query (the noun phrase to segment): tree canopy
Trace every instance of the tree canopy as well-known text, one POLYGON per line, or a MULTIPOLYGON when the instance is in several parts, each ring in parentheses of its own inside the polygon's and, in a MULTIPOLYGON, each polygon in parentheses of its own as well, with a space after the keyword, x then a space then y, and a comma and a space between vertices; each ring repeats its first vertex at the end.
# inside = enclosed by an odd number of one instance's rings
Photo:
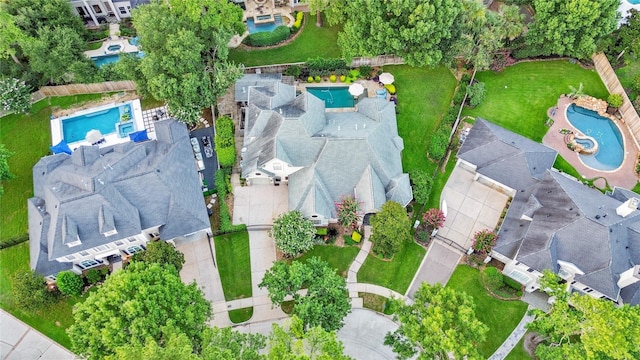
POLYGON ((288 294, 292 296, 295 304, 293 311, 302 321, 306 329, 319 326, 328 331, 340 329, 344 325, 343 319, 351 309, 346 287, 345 279, 337 274, 326 262, 314 256, 306 262, 294 261, 290 266, 283 261, 275 262, 272 268, 266 272, 259 287, 268 289, 270 300, 276 305, 280 305, 288 294), (305 287, 307 291, 306 295, 302 296, 297 292, 305 287))
POLYGON ((417 354, 422 359, 482 359, 476 346, 484 340, 489 329, 476 318, 473 300, 469 295, 438 284, 434 285, 423 283, 415 294, 414 304, 410 305, 399 303, 396 315, 400 322, 399 328, 393 333, 388 333, 385 339, 385 344, 392 346, 400 359, 407 359, 417 354))
POLYGON ((126 346, 144 346, 149 338, 159 342, 162 338, 162 327, 169 325, 192 341, 194 349, 200 349, 202 342, 202 334, 211 315, 211 306, 205 298, 195 282, 189 285, 183 284, 174 267, 164 267, 156 263, 133 262, 125 270, 114 273, 95 292, 91 293, 85 301, 77 304, 74 310, 74 324, 67 329, 74 352, 90 359, 99 359, 116 353, 116 349, 126 346))
POLYGON ((4 191, 1 181, 9 180, 14 178, 14 175, 10 171, 8 161, 9 157, 13 155, 14 153, 10 151, 6 148, 4 144, 0 144, 0 195, 3 195, 4 191))
POLYGON ((146 251, 136 253, 133 257, 134 261, 140 261, 150 263, 157 263, 163 265, 171 265, 179 272, 180 272, 185 262, 184 254, 177 250, 172 244, 161 240, 148 242, 146 246, 147 247, 146 251))
POLYGON ((338 37, 338 43, 345 58, 350 59, 356 56, 375 56, 383 54, 392 54, 403 57, 405 63, 412 66, 436 66, 442 61, 445 48, 452 35, 452 26, 461 9, 460 0, 421 0, 399 1, 353 0, 347 2, 345 11, 346 19, 343 30, 338 37))
POLYGON ((532 55, 551 55, 570 56, 582 59, 590 58, 596 48, 596 42, 602 37, 608 35, 616 28, 617 20, 617 10, 620 0, 533 0, 532 5, 535 11, 534 21, 528 27, 528 31, 525 36, 527 46, 529 47, 532 55))
POLYGON ((288 257, 295 256, 305 251, 309 250, 313 247, 316 230, 312 222, 304 217, 301 212, 297 210, 293 210, 279 215, 275 220, 269 234, 275 241, 276 247, 280 250, 288 257))
POLYGON ((146 83, 142 84, 156 99, 166 100, 171 112, 187 123, 196 123, 200 117, 202 109, 216 103, 216 99, 242 74, 240 68, 227 61, 228 51, 227 45, 233 35, 242 33, 245 29, 242 20, 242 10, 231 2, 212 0, 176 0, 156 1, 133 10, 133 21, 146 54, 140 67, 146 83))
POLYGON ((411 225, 405 209, 397 202, 389 201, 382 205, 381 211, 374 216, 371 221, 372 229, 370 240, 373 244, 373 251, 387 258, 391 257, 400 250, 402 243, 411 239, 410 231, 411 225))
POLYGON ((540 282, 542 289, 546 289, 547 293, 555 299, 548 313, 540 310, 533 310, 536 318, 527 328, 534 331, 543 336, 544 340, 536 349, 536 356, 542 360, 563 358, 570 359, 640 359, 640 347, 638 341, 640 337, 640 307, 626 305, 619 307, 610 301, 576 293, 569 294, 566 290, 566 284, 559 284, 560 278, 546 269, 540 282))

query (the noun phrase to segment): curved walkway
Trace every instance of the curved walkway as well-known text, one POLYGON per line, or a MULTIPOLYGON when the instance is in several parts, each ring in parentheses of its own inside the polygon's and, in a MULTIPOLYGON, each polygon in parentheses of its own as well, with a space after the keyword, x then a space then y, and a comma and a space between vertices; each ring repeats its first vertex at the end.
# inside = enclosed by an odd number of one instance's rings
POLYGON ((522 338, 526 332, 526 325, 534 320, 535 317, 533 315, 529 315, 529 310, 533 309, 530 304, 525 314, 519 323, 509 336, 503 343, 494 353, 488 360, 503 360, 512 350, 518 343, 522 338))

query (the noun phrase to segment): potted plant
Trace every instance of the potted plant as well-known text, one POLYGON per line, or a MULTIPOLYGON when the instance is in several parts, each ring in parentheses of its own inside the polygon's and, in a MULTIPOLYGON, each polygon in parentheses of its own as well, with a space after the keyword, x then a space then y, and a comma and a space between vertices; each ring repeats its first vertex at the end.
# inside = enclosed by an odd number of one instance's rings
POLYGON ((131 117, 130 113, 127 112, 121 115, 121 122, 125 122, 130 120, 131 118, 131 117))

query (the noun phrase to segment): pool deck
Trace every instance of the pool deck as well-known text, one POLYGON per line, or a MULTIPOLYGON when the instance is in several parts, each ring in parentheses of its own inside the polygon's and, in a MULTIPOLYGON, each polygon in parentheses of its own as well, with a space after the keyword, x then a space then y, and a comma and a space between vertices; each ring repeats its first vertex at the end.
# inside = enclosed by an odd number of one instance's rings
MULTIPOLYGON (((548 115, 555 121, 542 140, 543 144, 557 150, 559 154, 573 166, 583 177, 588 179, 602 176, 606 178, 610 186, 619 186, 627 189, 631 189, 635 186, 639 179, 635 172, 635 164, 639 154, 632 136, 627 126, 621 121, 615 121, 621 131, 624 141, 624 158, 622 164, 618 169, 610 171, 603 171, 594 169, 585 165, 580 158, 577 153, 567 148, 564 139, 564 135, 559 132, 563 128, 569 129, 580 132, 571 125, 566 117, 566 109, 573 103, 571 99, 567 97, 560 97, 556 106, 555 114, 553 114, 553 108, 549 109, 548 115)), ((605 184, 598 184, 599 187, 605 184)))

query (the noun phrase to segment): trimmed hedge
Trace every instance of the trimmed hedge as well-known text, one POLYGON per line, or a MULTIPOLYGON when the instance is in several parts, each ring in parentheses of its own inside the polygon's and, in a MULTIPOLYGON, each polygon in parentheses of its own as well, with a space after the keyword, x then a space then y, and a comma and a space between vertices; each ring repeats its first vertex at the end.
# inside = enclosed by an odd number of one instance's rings
POLYGON ((236 159, 236 155, 233 120, 225 115, 216 119, 216 132, 215 143, 217 155, 220 166, 225 167, 233 166, 236 159))
POLYGON ((289 38, 291 32, 288 26, 279 26, 270 32, 260 32, 251 34, 247 37, 247 41, 249 45, 257 47, 268 46, 275 45, 289 38))

